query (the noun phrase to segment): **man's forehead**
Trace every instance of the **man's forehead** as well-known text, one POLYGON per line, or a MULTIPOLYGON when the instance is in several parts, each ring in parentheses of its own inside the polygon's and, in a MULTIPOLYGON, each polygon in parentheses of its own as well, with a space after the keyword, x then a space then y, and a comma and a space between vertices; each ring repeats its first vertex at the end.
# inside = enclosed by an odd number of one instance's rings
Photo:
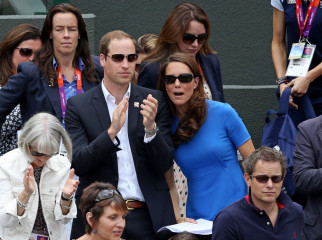
POLYGON ((131 53, 135 53, 135 48, 134 44, 132 40, 128 38, 123 38, 121 39, 115 38, 111 40, 108 46, 108 48, 109 52, 116 51, 118 51, 118 53, 124 53, 122 52, 127 51, 131 50, 131 53))
POLYGON ((280 173, 282 172, 282 168, 280 162, 278 161, 267 161, 260 159, 256 162, 256 163, 254 167, 254 171, 252 172, 276 172, 280 173))

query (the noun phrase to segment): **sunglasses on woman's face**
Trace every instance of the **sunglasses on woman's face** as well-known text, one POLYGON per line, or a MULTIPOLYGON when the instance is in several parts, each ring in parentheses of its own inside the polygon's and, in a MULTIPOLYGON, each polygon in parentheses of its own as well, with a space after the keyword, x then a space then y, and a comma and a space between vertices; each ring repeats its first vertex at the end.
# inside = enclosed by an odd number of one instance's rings
POLYGON ((177 79, 182 83, 187 83, 191 82, 194 77, 192 74, 187 73, 183 73, 178 76, 170 75, 166 75, 164 76, 164 80, 165 84, 171 84, 175 83, 176 79, 177 79))
POLYGON ((276 176, 272 176, 270 177, 266 175, 261 175, 253 176, 255 175, 250 175, 251 178, 255 178, 258 182, 263 183, 267 183, 270 178, 273 183, 280 183, 284 178, 284 177, 280 175, 276 176))
POLYGON ((30 150, 30 152, 31 156, 38 157, 42 157, 43 156, 47 157, 51 157, 58 154, 58 152, 56 153, 51 154, 39 153, 40 152, 30 150))
POLYGON ((23 57, 29 57, 35 52, 31 49, 27 48, 16 48, 19 49, 19 54, 23 57))
POLYGON ((105 56, 110 57, 113 62, 115 62, 119 63, 123 61, 125 57, 126 59, 127 57, 128 62, 135 62, 138 58, 138 54, 134 53, 132 54, 127 54, 129 55, 121 54, 114 54, 110 56, 109 55, 105 55, 105 56))
POLYGON ((198 40, 198 44, 202 44, 206 41, 207 37, 207 33, 200 34, 197 36, 196 36, 192 34, 187 33, 183 35, 183 42, 186 44, 192 44, 196 39, 198 40))

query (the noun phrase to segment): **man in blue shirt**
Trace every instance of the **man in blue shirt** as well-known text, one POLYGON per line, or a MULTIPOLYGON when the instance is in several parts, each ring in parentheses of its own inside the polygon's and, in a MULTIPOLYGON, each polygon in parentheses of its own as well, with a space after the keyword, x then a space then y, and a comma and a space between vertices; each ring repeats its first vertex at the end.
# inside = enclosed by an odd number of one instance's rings
POLYGON ((265 147, 261 147, 252 153, 244 162, 245 168, 244 178, 249 188, 249 194, 244 198, 232 204, 220 212, 214 220, 212 240, 231 240, 236 239, 241 240, 245 239, 250 240, 259 240, 302 239, 302 233, 304 225, 304 217, 302 207, 298 204, 293 202, 281 189, 286 170, 284 158, 281 153, 271 148, 265 147))

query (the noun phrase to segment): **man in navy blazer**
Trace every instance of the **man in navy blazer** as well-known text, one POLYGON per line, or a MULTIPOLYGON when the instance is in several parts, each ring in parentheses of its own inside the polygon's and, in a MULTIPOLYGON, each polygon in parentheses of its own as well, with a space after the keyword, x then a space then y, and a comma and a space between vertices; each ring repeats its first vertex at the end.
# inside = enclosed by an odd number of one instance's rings
POLYGON ((307 202, 304 208, 305 223, 304 232, 306 239, 311 240, 318 240, 322 239, 322 161, 322 116, 321 116, 307 120, 299 124, 295 150, 293 155, 294 165, 293 171, 296 190, 309 196, 307 202))
MULTIPOLYGON (((135 63, 137 56, 135 49, 135 40, 129 35, 121 31, 112 31, 103 36, 100 43, 100 62, 104 70, 104 79, 100 85, 81 95, 71 97, 68 101, 66 115, 66 128, 71 135, 74 149, 72 166, 80 179, 80 184, 76 193, 76 203, 79 204, 83 189, 95 181, 109 182, 116 186, 126 201, 129 211, 126 220, 126 226, 122 237, 128 240, 141 240, 168 239, 168 235, 163 236, 156 233, 159 228, 166 225, 170 225, 175 223, 174 213, 167 183, 164 175, 171 167, 173 163, 173 150, 170 132, 170 116, 168 107, 165 99, 160 91, 149 89, 130 84, 130 80, 134 77, 135 63)), ((77 238, 84 234, 84 226, 80 211, 74 221, 72 229, 72 238, 77 238)))

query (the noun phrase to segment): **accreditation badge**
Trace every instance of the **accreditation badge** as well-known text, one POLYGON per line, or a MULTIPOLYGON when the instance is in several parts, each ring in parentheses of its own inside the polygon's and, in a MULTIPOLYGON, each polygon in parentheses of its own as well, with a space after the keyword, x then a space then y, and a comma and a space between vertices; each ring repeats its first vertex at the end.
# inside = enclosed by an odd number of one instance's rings
POLYGON ((288 66, 286 73, 286 76, 295 77, 305 77, 309 69, 314 53, 315 49, 316 49, 316 45, 306 44, 303 50, 303 52, 301 58, 295 59, 291 59, 288 66))
POLYGON ((293 43, 289 56, 288 60, 295 59, 300 59, 302 56, 304 50, 305 44, 306 43, 303 42, 299 43, 293 43))

